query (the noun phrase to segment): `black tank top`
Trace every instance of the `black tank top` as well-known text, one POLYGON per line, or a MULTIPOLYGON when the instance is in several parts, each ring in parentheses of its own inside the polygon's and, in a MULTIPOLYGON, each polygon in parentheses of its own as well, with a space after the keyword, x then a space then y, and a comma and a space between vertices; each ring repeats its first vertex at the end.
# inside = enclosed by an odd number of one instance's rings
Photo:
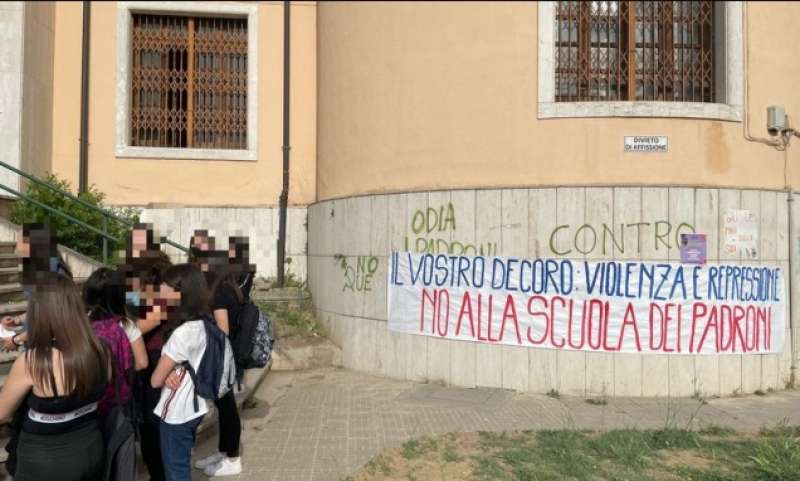
POLYGON ((107 373, 102 369, 92 392, 87 398, 79 398, 75 395, 46 397, 39 397, 31 390, 26 397, 27 411, 22 426, 23 431, 33 434, 59 434, 71 431, 84 426, 91 422, 96 422, 97 416, 97 403, 102 397, 106 389, 107 381, 107 373))

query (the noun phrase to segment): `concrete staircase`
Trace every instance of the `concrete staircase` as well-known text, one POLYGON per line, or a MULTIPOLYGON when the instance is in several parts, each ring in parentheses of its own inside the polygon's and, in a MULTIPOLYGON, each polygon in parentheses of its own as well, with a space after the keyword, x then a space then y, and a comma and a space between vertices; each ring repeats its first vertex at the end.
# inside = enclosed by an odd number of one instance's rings
MULTIPOLYGON (((20 274, 19 259, 15 251, 15 242, 0 242, 0 318, 9 315, 16 315, 24 312, 27 306, 20 282, 20 274)), ((0 385, 2 385, 14 360, 20 352, 0 352, 0 385)))
MULTIPOLYGON (((0 318, 9 315, 16 315, 25 312, 27 307, 20 282, 20 270, 19 259, 16 253, 16 242, 0 242, 0 318)), ((12 352, 0 352, 0 387, 4 384, 14 360, 19 356, 19 351, 12 352)), ((0 448, 4 447, 8 439, 8 433, 4 427, 0 432, 0 448)), ((0 449, 0 462, 5 462, 7 455, 5 449, 0 449)))

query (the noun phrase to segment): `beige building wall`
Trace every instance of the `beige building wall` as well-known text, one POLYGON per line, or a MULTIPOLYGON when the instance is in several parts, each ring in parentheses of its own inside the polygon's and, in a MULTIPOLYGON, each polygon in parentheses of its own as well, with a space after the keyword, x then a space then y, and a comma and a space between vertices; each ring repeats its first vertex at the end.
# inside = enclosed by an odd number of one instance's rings
MULTIPOLYGON (((322 200, 357 194, 447 188, 560 185, 697 185, 783 189, 784 183, 783 155, 777 151, 744 140, 741 122, 669 118, 630 118, 537 119, 537 4, 533 2, 327 2, 318 6, 319 106, 318 197, 322 200), (668 135, 669 153, 658 155, 622 153, 624 135, 668 135)), ((766 137, 765 108, 772 104, 784 105, 787 113, 800 119, 800 96, 795 89, 800 70, 792 49, 800 40, 796 24, 800 14, 800 4, 793 2, 751 2, 749 7, 749 110, 753 132, 766 137)), ((794 187, 800 186, 800 167, 790 171, 794 187)), ((793 165, 800 161, 800 149, 789 149, 793 165)))
POLYGON ((78 186, 78 169, 80 125, 81 59, 82 11, 82 4, 75 2, 56 2, 55 11, 54 73, 52 119, 53 124, 52 137, 52 153, 50 170, 71 183, 74 189, 78 186))
POLYGON ((22 169, 35 175, 41 175, 49 170, 51 155, 53 93, 54 23, 55 2, 25 2, 24 9, 23 69, 22 128, 21 147, 21 165, 22 169))
MULTIPOLYGON (((258 3, 258 148, 256 161, 232 161, 120 158, 115 155, 117 78, 117 2, 92 2, 89 125, 89 182, 105 193, 109 204, 126 205, 146 205, 150 203, 177 203, 189 206, 266 206, 277 205, 282 183, 282 86, 283 64, 283 2, 258 3)), ((315 2, 297 2, 292 5, 291 155, 291 181, 289 201, 291 205, 303 205, 315 201, 316 151, 316 8, 315 2)), ((55 16, 55 45, 53 101, 52 169, 76 186, 78 178, 78 143, 79 133, 82 6, 80 2, 57 2, 55 16)))

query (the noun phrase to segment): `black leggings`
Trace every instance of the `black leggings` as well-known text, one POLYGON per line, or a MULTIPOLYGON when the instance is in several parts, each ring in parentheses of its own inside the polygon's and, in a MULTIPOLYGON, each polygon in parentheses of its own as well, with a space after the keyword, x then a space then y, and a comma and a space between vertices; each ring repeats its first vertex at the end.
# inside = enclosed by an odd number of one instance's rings
POLYGON ((155 389, 150 386, 150 378, 160 358, 160 352, 148 352, 148 368, 138 373, 137 386, 137 403, 141 410, 139 414, 140 418, 139 426, 140 444, 143 460, 147 468, 151 481, 165 481, 165 477, 160 446, 160 435, 159 431, 160 419, 153 412, 160 399, 162 389, 155 389))
POLYGON ((64 434, 42 435, 31 434, 23 431, 20 435, 15 481, 37 481, 48 480, 71 481, 100 481, 103 476, 104 467, 105 445, 100 431, 96 422, 93 420, 85 426, 64 434))
POLYGON ((219 437, 218 450, 230 457, 239 457, 239 453, 241 429, 241 422, 237 407, 233 390, 231 390, 223 397, 215 401, 215 406, 217 407, 219 420, 219 437))

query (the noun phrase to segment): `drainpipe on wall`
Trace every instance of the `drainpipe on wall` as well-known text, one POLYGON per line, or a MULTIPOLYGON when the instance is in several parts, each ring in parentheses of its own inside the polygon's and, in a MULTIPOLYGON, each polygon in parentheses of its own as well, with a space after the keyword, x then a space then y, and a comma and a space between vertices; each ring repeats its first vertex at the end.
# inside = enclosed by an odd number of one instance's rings
MULTIPOLYGON (((786 296, 789 312, 789 323, 792 349, 791 364, 791 372, 790 383, 793 388, 796 382, 797 356, 797 349, 795 349, 797 338, 795 334, 793 321, 792 310, 793 305, 792 301, 793 285, 794 265, 796 265, 796 255, 800 245, 795 246, 793 225, 794 217, 793 211, 794 205, 793 191, 787 177, 786 181, 787 201, 788 238, 789 254, 789 263, 787 281, 787 288, 789 295, 786 296)), ((784 151, 784 168, 788 169, 789 162, 788 153, 788 140, 787 147, 784 151)))
POLYGON ((79 149, 79 192, 86 192, 88 187, 88 107, 89 65, 90 31, 91 5, 91 1, 83 1, 83 20, 82 43, 82 56, 80 105, 80 126, 79 149))
POLYGON ((290 122, 290 1, 284 1, 284 54, 283 103, 283 143, 282 147, 283 157, 283 182, 279 202, 279 230, 277 252, 277 285, 283 288, 285 280, 285 260, 286 238, 287 209, 289 185, 290 122))
POLYGON ((787 292, 785 296, 789 315, 788 324, 789 322, 791 352, 790 377, 789 383, 791 387, 795 387, 798 361, 797 337, 793 318, 792 283, 794 272, 794 267, 797 262, 796 256, 800 245, 795 245, 793 224, 794 220, 794 205, 793 190, 787 174, 789 165, 788 149, 792 136, 800 136, 794 129, 781 135, 780 139, 757 138, 751 135, 749 123, 749 89, 748 85, 749 63, 749 43, 748 39, 749 27, 748 2, 744 1, 742 5, 743 11, 743 33, 742 37, 744 58, 743 67, 743 88, 744 92, 743 113, 743 136, 748 141, 761 143, 783 151, 784 159, 785 190, 787 194, 788 250, 788 259, 787 292))

